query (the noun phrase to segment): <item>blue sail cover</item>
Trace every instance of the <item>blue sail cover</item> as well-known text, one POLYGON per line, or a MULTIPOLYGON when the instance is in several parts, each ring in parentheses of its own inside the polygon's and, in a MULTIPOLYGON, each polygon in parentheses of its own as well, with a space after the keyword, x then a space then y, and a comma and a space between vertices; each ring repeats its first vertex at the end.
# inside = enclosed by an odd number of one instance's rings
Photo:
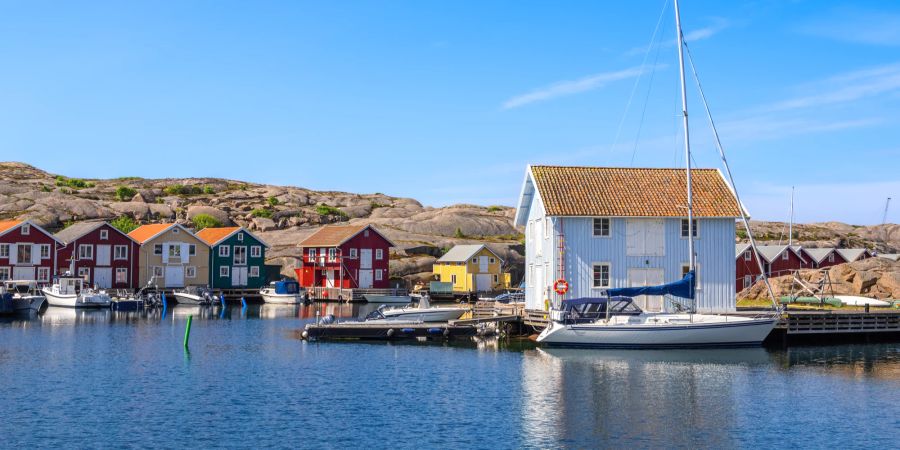
POLYGON ((276 294, 295 294, 299 292, 299 283, 295 281, 289 280, 283 280, 275 283, 275 290, 276 294))
POLYGON ((643 295, 671 295, 683 298, 690 299, 694 299, 694 274, 692 270, 686 274, 683 279, 671 283, 655 286, 616 288, 607 289, 607 295, 612 296, 622 296, 633 297, 643 295))

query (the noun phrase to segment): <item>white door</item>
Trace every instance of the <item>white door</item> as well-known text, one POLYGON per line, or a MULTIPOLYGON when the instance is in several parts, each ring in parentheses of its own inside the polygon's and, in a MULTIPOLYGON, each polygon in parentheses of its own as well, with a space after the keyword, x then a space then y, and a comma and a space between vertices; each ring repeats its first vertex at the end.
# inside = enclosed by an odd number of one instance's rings
POLYGON ((184 267, 179 265, 180 266, 165 266, 165 287, 184 287, 184 267))
POLYGON ((663 220, 655 219, 626 219, 626 256, 665 256, 665 224, 663 220))
POLYGON ((484 273, 488 272, 488 264, 489 258, 486 256, 480 256, 479 259, 479 272, 484 273))
POLYGON ((484 292, 492 290, 492 274, 476 274, 476 287, 477 291, 484 292))
POLYGON ((326 273, 326 287, 332 288, 335 287, 335 274, 334 276, 335 271, 331 270, 327 270, 326 273))
POLYGON ((373 284, 373 270, 369 269, 370 270, 362 270, 362 268, 359 272, 359 287, 364 289, 371 288, 373 284))
POLYGON ((97 245, 96 250, 97 250, 96 259, 96 266, 110 266, 111 245, 97 245))
MULTIPOLYGON (((94 271, 94 284, 102 288, 112 288, 112 268, 106 267, 97 267, 94 271)), ((108 251, 108 246, 106 246, 108 251)))
POLYGON ((360 249, 360 269, 372 269, 372 249, 360 249))
MULTIPOLYGON (((641 268, 632 268, 628 270, 628 287, 652 286, 664 284, 664 269, 658 268, 649 269, 641 268)), ((663 296, 638 296, 634 298, 635 303, 643 310, 653 312, 662 311, 663 301, 663 296)))
POLYGON ((237 266, 231 268, 232 286, 236 287, 241 286, 246 286, 248 277, 248 267, 235 267, 237 266))
POLYGON ((35 280, 35 267, 14 267, 13 272, 13 280, 35 280))

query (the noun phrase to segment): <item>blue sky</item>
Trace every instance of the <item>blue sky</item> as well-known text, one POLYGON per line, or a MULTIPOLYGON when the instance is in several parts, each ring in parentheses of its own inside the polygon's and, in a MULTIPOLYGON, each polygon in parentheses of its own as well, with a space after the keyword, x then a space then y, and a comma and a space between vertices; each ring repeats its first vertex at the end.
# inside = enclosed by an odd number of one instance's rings
MULTIPOLYGON (((320 189, 410 196, 435 207, 455 203, 514 205, 526 164, 637 166, 682 166, 676 49, 671 5, 662 0, 628 2, 431 2, 421 1, 349 2, 0 2, 0 159, 25 161, 52 172, 81 177, 160 177, 215 176, 320 189)), ((797 221, 837 220, 861 224, 880 223, 886 196, 900 197, 900 2, 682 1, 683 25, 741 192, 754 218, 780 220, 787 218, 790 185, 796 185, 797 221)), ((699 166, 720 167, 696 92, 689 89, 694 158, 699 166)), ((900 222, 899 204, 888 220, 900 222)))

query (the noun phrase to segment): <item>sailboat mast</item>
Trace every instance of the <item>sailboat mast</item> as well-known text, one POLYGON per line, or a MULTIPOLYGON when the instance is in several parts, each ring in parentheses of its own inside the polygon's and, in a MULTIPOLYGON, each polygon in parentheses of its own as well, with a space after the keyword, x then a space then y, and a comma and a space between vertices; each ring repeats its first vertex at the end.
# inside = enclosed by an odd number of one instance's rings
POLYGON ((789 234, 789 246, 792 246, 793 231, 794 211, 794 187, 792 186, 790 203, 789 234))
POLYGON ((688 239, 689 259, 689 270, 694 272, 695 268, 694 239, 694 231, 692 201, 691 155, 690 146, 687 104, 686 83, 684 57, 683 33, 680 20, 679 1, 675 0, 674 5, 676 23, 677 43, 679 62, 682 108, 686 172, 687 198, 688 239))

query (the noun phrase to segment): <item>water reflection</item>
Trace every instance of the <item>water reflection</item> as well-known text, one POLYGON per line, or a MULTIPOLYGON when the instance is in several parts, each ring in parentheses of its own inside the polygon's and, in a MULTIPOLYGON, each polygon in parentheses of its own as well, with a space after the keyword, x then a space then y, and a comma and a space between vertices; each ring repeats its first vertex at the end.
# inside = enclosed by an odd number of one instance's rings
POLYGON ((870 378, 875 379, 881 379, 900 382, 900 349, 897 345, 887 344, 872 344, 868 345, 850 345, 791 347, 774 354, 775 366, 784 371, 802 369, 811 370, 816 372, 858 379, 870 378))

